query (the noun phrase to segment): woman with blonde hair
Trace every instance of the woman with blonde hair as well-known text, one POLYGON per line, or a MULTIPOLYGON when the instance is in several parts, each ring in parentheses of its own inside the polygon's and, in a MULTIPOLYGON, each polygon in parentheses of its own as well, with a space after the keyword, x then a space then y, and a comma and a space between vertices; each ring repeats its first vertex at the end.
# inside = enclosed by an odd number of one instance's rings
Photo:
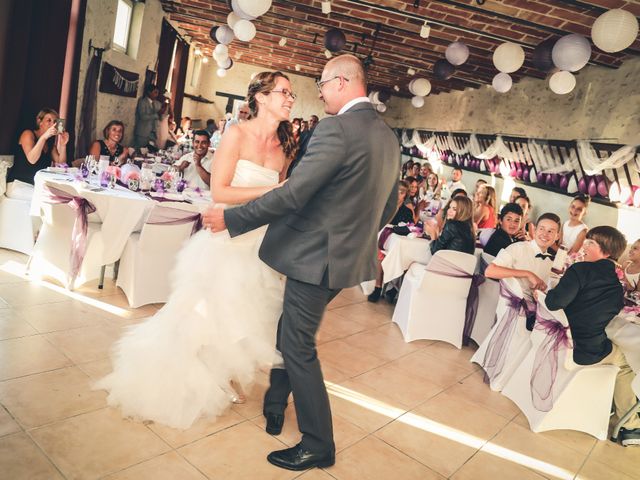
POLYGON ((451 200, 446 215, 446 220, 442 231, 436 240, 431 242, 430 247, 432 255, 441 250, 455 250, 470 254, 473 254, 475 250, 475 237, 472 220, 473 212, 473 205, 470 199, 464 196, 459 196, 451 200))
POLYGON ((497 223, 496 206, 497 202, 496 197, 496 192, 494 188, 488 185, 484 185, 479 188, 474 197, 473 212, 473 220, 478 229, 491 228, 495 228, 497 223))

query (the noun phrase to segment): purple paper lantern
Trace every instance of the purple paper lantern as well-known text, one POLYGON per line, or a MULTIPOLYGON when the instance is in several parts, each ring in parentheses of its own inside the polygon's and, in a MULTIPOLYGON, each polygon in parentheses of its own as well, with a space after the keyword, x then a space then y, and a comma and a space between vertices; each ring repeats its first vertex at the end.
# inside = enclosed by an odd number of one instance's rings
POLYGON ((597 192, 598 193, 596 181, 594 177, 592 177, 589 182, 588 184, 588 188, 587 193, 592 197, 596 196, 597 192))
POLYGON ((537 176, 537 182, 543 184, 545 184, 547 175, 544 173, 538 173, 537 176))
POLYGON ((324 38, 324 42, 326 49, 332 52, 337 52, 341 50, 346 44, 346 38, 344 34, 340 29, 336 28, 330 28, 325 34, 324 38))
POLYGON ((552 57, 552 53, 553 47, 556 41, 555 39, 547 39, 539 44, 534 50, 532 54, 532 62, 535 66, 535 67, 543 72, 549 72, 555 68, 552 57))
POLYGON ((516 178, 520 180, 522 180, 523 174, 522 168, 522 164, 518 162, 516 168, 516 178))
POLYGON ((435 62, 433 68, 434 77, 439 80, 448 80, 453 75, 455 71, 455 67, 448 62, 448 61, 444 59, 440 59, 435 62))
POLYGON ((579 180, 578 185, 578 191, 583 194, 587 194, 588 190, 588 185, 589 177, 583 177, 579 180))
POLYGON ((607 178, 602 175, 598 175, 596 178, 597 188, 597 192, 599 196, 603 197, 607 197, 608 195, 608 184, 606 179, 607 178))
POLYGON ((567 191, 568 186, 569 182, 569 175, 562 175, 560 179, 559 186, 560 189, 564 191, 567 191))

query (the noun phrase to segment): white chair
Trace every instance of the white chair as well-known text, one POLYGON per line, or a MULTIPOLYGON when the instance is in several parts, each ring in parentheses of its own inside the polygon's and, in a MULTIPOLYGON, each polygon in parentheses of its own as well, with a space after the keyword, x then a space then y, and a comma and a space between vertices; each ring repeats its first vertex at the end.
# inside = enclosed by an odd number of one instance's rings
POLYGON ((17 251, 29 255, 33 252, 34 242, 35 235, 37 231, 39 220, 35 219, 30 216, 30 201, 12 198, 2 195, 0 198, 0 248, 4 248, 17 251))
MULTIPOLYGON (((70 279, 71 265, 72 234, 76 217, 76 211, 66 204, 54 204, 43 201, 41 205, 41 216, 43 224, 34 247, 29 266, 30 273, 35 276, 46 276, 54 278, 70 289, 78 286, 88 281, 99 278, 102 264, 102 252, 103 248, 100 217, 94 213, 88 215, 88 223, 85 255, 76 279, 70 279)), ((78 196, 78 192, 70 185, 55 184, 50 186, 63 192, 70 196, 78 196)))
POLYGON ((121 288, 127 297, 129 305, 133 308, 152 303, 166 302, 170 292, 170 286, 169 275, 175 264, 176 258, 181 246, 191 235, 194 224, 199 218, 194 218, 187 223, 175 224, 152 224, 154 217, 172 215, 176 217, 198 216, 198 211, 187 203, 167 202, 155 207, 151 212, 140 233, 133 233, 128 240, 121 257, 117 281, 116 285, 121 288))
POLYGON ((491 390, 500 391, 524 358, 531 347, 530 333, 526 328, 526 315, 521 309, 517 309, 517 314, 513 320, 509 322, 510 305, 506 295, 523 300, 522 288, 516 279, 508 278, 500 281, 501 292, 497 304, 496 313, 497 321, 474 355, 470 361, 480 365, 488 374, 491 390))
POLYGON ((535 432, 563 429, 585 432, 601 440, 607 439, 610 410, 618 367, 613 365, 579 366, 573 362, 573 350, 568 322, 563 310, 549 311, 545 304, 545 295, 540 293, 538 299, 538 316, 531 338, 532 347, 501 392, 513 401, 528 419, 531 430, 535 432), (552 362, 558 362, 555 381, 550 372, 552 362), (551 347, 555 339, 560 339, 556 352, 551 347), (546 327, 540 323, 540 317, 546 320, 546 324, 553 327, 546 327), (547 361, 542 360, 545 352, 550 352, 546 356, 547 361), (540 375, 533 382, 535 373, 540 375), (565 336, 565 342, 560 341, 565 336))
POLYGON ((461 349, 465 319, 466 303, 477 261, 476 256, 456 251, 442 250, 437 252, 426 267, 421 264, 413 263, 405 275, 393 316, 393 322, 398 325, 406 342, 421 339, 432 339, 445 341, 461 349), (454 276, 441 273, 442 269, 436 267, 442 262, 456 266, 460 276, 454 276))
MULTIPOLYGON (((485 278, 484 282, 480 284, 478 289, 479 293, 478 309, 471 333, 471 338, 480 346, 488 335, 496 320, 496 312, 499 296, 500 286, 498 281, 490 278, 485 278)), ((496 258, 483 252, 480 257, 479 265, 489 265, 496 258)), ((481 267, 482 272, 485 269, 481 267)))
MULTIPOLYGON (((619 431, 622 427, 629 419, 633 415, 640 413, 640 400, 638 400, 634 406, 620 419, 618 423, 615 427, 612 434, 611 438, 614 442, 618 440, 619 431)), ((631 384, 631 387, 634 392, 636 397, 640 399, 640 375, 636 375, 634 379, 631 384)))
POLYGON ((482 246, 482 247, 486 246, 486 245, 496 229, 494 228, 485 228, 483 229, 479 229, 478 232, 478 238, 479 242, 482 246))

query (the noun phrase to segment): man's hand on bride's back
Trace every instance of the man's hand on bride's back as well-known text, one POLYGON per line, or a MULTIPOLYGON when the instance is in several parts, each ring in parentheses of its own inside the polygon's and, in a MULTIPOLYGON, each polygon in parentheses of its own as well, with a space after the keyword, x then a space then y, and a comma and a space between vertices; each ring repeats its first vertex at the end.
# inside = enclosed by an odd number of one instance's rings
POLYGON ((211 206, 203 215, 203 224, 205 228, 209 229, 214 232, 222 231, 226 229, 226 226, 224 218, 224 209, 211 206))

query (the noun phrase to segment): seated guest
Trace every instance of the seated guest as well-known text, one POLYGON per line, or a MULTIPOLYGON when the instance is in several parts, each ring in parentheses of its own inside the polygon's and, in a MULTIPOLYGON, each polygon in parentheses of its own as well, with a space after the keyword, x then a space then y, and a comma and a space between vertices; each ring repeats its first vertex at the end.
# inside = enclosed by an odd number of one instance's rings
POLYGON ((475 196, 480 189, 487 185, 487 183, 486 181, 482 179, 478 179, 475 184, 475 189, 473 193, 473 197, 475 198, 475 196))
POLYGON ((628 252, 625 260, 623 264, 624 272, 625 275, 624 280, 627 289, 631 291, 639 291, 640 277, 640 238, 632 244, 628 252))
POLYGON ((530 221, 528 214, 531 212, 532 206, 530 199, 526 196, 521 196, 516 198, 515 203, 521 207, 523 213, 520 231, 518 232, 517 237, 521 240, 529 240, 533 237, 535 228, 533 222, 530 221))
POLYGON ((407 195, 405 200, 405 204, 407 208, 411 210, 413 217, 412 223, 417 223, 419 220, 421 211, 426 208, 427 202, 420 200, 418 182, 415 177, 410 176, 405 178, 405 182, 406 182, 408 186, 408 190, 407 195))
POLYGON ((510 195, 509 199, 509 203, 514 203, 518 197, 526 197, 526 191, 521 187, 514 187, 511 192, 510 195))
POLYGON ((419 182, 423 184, 427 180, 428 176, 432 173, 432 169, 430 164, 427 162, 425 162, 421 165, 418 177, 419 182))
POLYGON ((406 180, 406 177, 411 175, 412 173, 413 164, 414 164, 413 160, 409 160, 402 165, 401 174, 401 178, 406 180))
MULTIPOLYGON (((398 209, 392 220, 390 222, 391 225, 397 225, 400 223, 409 223, 413 221, 413 213, 404 203, 408 189, 408 184, 400 179, 398 187, 398 209)), ((376 281, 373 293, 368 296, 368 301, 373 303, 377 302, 380 298, 383 280, 383 272, 381 264, 384 257, 383 251, 378 252, 376 281)))
POLYGON ((104 140, 98 140, 94 141, 89 150, 89 154, 96 157, 103 156, 108 156, 111 164, 119 165, 124 163, 129 150, 120 143, 124 135, 124 123, 118 120, 111 120, 103 130, 104 140))
POLYGON ((205 130, 210 134, 210 138, 217 129, 216 121, 210 118, 206 120, 206 125, 205 130))
POLYGON ((463 196, 463 197, 467 197, 467 192, 462 189, 457 189, 452 192, 451 197, 441 211, 436 217, 437 226, 435 232, 431 231, 428 232, 432 239, 438 238, 437 237, 442 230, 445 222, 447 218, 447 213, 451 203, 455 198, 463 196))
POLYGON ((33 187, 35 174, 39 171, 48 167, 66 163, 66 146, 69 139, 68 132, 59 133, 57 126, 58 115, 56 111, 51 109, 42 109, 36 117, 36 130, 27 129, 23 131, 14 150, 14 162, 7 175, 7 188, 6 195, 9 197, 30 200, 33 195, 33 187))
MULTIPOLYGON (((614 403, 618 418, 622 418, 636 403, 636 397, 630 385, 635 375, 620 348, 609 340, 604 329, 623 307, 623 290, 615 270, 615 262, 625 249, 626 241, 622 233, 610 226, 600 226, 589 230, 583 243, 584 261, 573 264, 566 271, 556 287, 547 293, 546 302, 547 307, 552 310, 563 309, 567 317, 573 340, 573 360, 580 365, 609 364, 620 367, 617 377, 614 393, 614 403)), ((634 414, 624 425, 620 433, 623 445, 640 444, 640 418, 634 414)))
POLYGON ((499 215, 500 220, 497 228, 484 247, 483 251, 488 254, 493 256, 497 256, 499 251, 518 241, 517 235, 521 226, 522 216, 522 209, 515 203, 508 203, 503 208, 499 215))
POLYGON ((190 186, 199 188, 205 190, 209 190, 211 173, 212 154, 208 151, 210 143, 209 135, 206 130, 198 130, 194 132, 193 151, 182 156, 176 163, 180 172, 184 174, 184 179, 188 181, 190 186))
POLYGON ((466 191, 466 188, 462 181, 461 181, 463 173, 461 168, 455 167, 452 171, 450 180, 447 183, 448 191, 453 192, 454 190, 461 189, 466 191))
POLYGON ((420 190, 420 197, 429 201, 434 199, 439 200, 441 195, 441 188, 438 175, 434 172, 431 172, 427 175, 426 180, 420 190))
POLYGON ((190 117, 187 116, 182 118, 180 126, 176 131, 176 136, 179 143, 186 143, 194 139, 193 138, 192 121, 190 117))
POLYGON ((435 254, 438 250, 454 250, 466 253, 473 254, 475 250, 475 238, 472 221, 473 207, 471 200, 464 196, 460 196, 451 200, 447 213, 446 221, 441 233, 436 240, 432 241, 430 245, 431 255, 435 254))
POLYGON ((525 296, 529 301, 533 301, 533 290, 546 290, 549 277, 553 263, 553 255, 547 250, 557 241, 560 229, 560 219, 555 213, 545 213, 538 218, 533 240, 525 242, 514 243, 500 251, 493 262, 486 269, 485 276, 492 279, 515 278, 519 281, 525 296))
POLYGON ((564 245, 567 249, 569 253, 577 253, 580 249, 587 233, 588 227, 582 220, 586 214, 590 201, 589 195, 579 194, 574 197, 569 206, 569 220, 565 221, 561 228, 560 239, 560 245, 564 245))
POLYGON ((485 185, 478 190, 474 198, 474 207, 473 220, 477 225, 478 229, 495 228, 497 223, 496 214, 496 193, 494 188, 488 185, 485 185))

